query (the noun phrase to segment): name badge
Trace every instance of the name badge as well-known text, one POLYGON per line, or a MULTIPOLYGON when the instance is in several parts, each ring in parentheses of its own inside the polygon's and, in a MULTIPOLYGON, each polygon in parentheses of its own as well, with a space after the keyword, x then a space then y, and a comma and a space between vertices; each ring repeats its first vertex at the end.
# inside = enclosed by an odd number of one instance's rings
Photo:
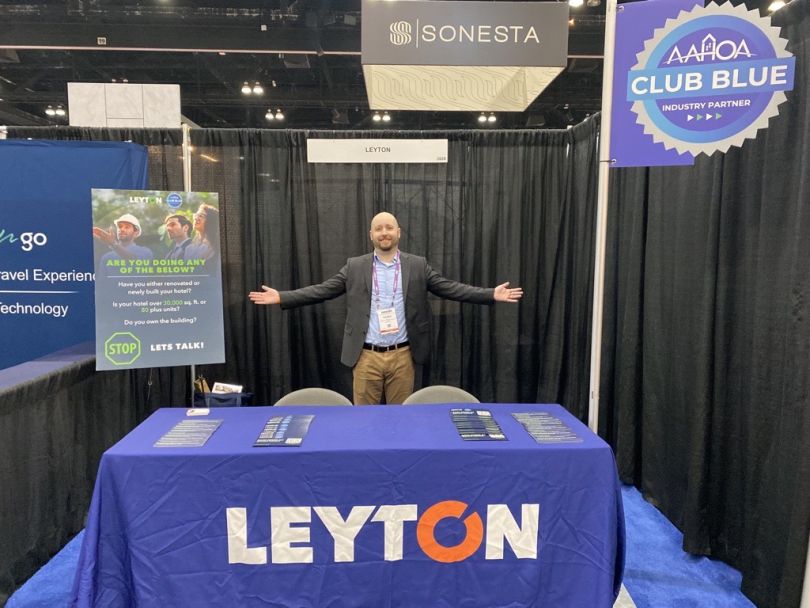
POLYGON ((399 333, 399 329, 395 309, 391 306, 390 308, 378 309, 377 312, 380 329, 381 334, 399 333))

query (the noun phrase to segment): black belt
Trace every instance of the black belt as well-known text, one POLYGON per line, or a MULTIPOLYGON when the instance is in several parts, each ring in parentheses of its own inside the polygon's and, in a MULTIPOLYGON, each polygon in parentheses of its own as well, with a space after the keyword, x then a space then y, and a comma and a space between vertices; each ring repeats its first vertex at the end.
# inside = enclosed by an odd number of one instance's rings
POLYGON ((364 343, 363 349, 370 350, 376 352, 386 352, 409 346, 409 341, 405 341, 398 344, 387 346, 381 346, 375 345, 368 343, 364 343))

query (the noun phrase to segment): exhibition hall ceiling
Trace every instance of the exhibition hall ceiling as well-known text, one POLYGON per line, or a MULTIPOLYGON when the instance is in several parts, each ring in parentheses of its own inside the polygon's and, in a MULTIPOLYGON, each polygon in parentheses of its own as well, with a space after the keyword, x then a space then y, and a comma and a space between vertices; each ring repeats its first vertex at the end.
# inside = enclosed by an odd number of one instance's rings
POLYGON ((60 106, 68 112, 67 82, 180 84, 182 114, 190 123, 203 127, 238 128, 394 129, 523 128, 565 128, 600 110, 605 16, 602 0, 590 0, 582 7, 570 8, 568 66, 524 112, 497 113, 496 120, 481 124, 477 112, 391 111, 389 122, 374 121, 368 103, 360 54, 361 0, 202 0, 72 0, 29 2, 0 0, 0 125, 43 125, 68 124, 68 116, 54 113, 60 106), (128 50, 103 50, 105 45, 128 50), (280 109, 284 120, 274 119, 280 109))

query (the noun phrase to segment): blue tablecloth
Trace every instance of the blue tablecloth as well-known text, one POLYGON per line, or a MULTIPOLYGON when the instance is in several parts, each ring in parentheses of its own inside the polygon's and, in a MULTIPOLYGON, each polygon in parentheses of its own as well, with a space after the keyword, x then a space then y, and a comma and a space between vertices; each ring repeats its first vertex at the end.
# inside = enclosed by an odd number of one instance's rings
POLYGON ((207 418, 224 420, 203 448, 155 448, 155 442, 185 416, 185 409, 161 409, 104 454, 99 470, 71 606, 198 606, 349 607, 478 607, 609 608, 620 587, 624 561, 624 526, 620 491, 611 448, 558 405, 481 404, 493 414, 509 441, 462 441, 450 420, 450 405, 352 407, 308 407, 213 409, 207 418), (301 447, 251 447, 270 416, 285 414, 315 414, 308 434, 301 447), (565 421, 582 439, 580 443, 538 444, 510 414, 546 411, 565 421), (445 546, 454 560, 466 549, 470 556, 458 561, 436 561, 445 546), (531 531, 531 519, 539 507, 539 530, 531 531), (463 511, 452 517, 453 505, 463 511))

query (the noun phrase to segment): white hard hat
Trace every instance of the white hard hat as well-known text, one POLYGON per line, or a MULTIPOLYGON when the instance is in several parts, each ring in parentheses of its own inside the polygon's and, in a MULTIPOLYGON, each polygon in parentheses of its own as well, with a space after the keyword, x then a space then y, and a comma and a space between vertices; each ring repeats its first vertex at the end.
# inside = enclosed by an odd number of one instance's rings
POLYGON ((114 222, 117 227, 120 222, 126 222, 131 224, 134 226, 138 233, 141 233, 141 227, 139 222, 137 218, 132 214, 126 213, 115 220, 114 222))

